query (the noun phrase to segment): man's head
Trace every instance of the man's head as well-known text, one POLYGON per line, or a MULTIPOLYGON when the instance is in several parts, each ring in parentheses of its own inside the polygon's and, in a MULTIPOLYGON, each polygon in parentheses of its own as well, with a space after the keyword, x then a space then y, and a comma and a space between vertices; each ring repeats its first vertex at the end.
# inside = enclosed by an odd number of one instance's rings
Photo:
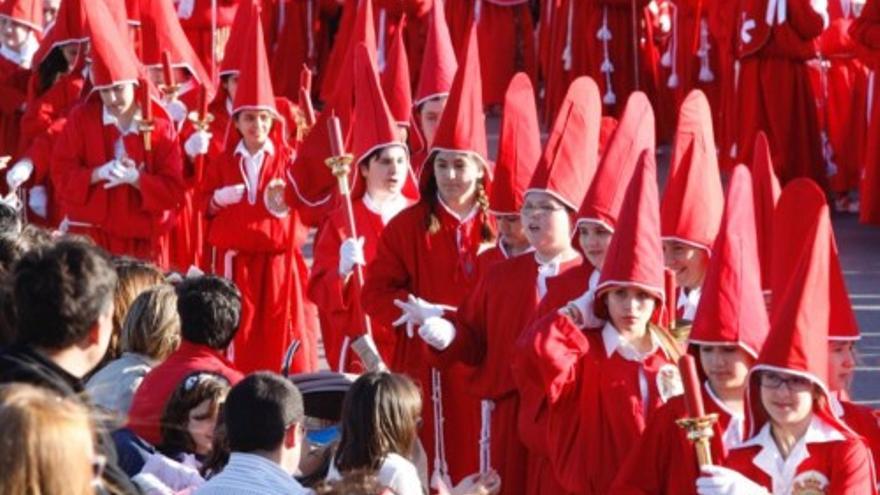
POLYGON ((19 340, 25 344, 52 352, 75 350, 84 368, 92 369, 105 354, 112 332, 113 296, 117 280, 116 274, 107 255, 96 247, 77 241, 62 241, 53 246, 35 249, 23 256, 16 266, 14 274, 14 296, 19 340))
POLYGON ((205 345, 217 350, 224 350, 233 339, 238 328, 241 311, 241 295, 233 283, 223 278, 212 276, 205 276, 186 280, 177 286, 177 308, 180 318, 182 340, 197 344, 205 345))
POLYGON ((228 443, 232 452, 252 453, 277 458, 280 466, 292 475, 298 467, 303 436, 304 409, 302 396, 297 388, 287 380, 279 375, 267 372, 258 372, 248 376, 232 388, 227 397, 224 407, 224 418, 226 426, 228 443))

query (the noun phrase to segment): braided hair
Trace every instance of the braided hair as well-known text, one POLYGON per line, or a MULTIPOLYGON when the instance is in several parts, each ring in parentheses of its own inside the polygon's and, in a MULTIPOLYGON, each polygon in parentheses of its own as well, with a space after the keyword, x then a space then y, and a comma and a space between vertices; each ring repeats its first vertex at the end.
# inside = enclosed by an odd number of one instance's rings
MULTIPOLYGON (((480 209, 479 217, 481 242, 488 243, 494 242, 496 235, 490 220, 489 209, 489 200, 485 185, 485 174, 484 177, 477 182, 476 189, 476 202, 480 209)), ((423 199, 427 201, 429 207, 425 219, 425 226, 429 234, 433 235, 440 231, 441 226, 440 221, 435 212, 435 207, 437 203, 437 189, 436 176, 432 175, 430 181, 422 188, 421 195, 423 199)), ((469 152, 465 152, 469 157, 479 160, 476 154, 469 152)), ((426 166, 433 166, 433 162, 436 155, 435 153, 426 166)))

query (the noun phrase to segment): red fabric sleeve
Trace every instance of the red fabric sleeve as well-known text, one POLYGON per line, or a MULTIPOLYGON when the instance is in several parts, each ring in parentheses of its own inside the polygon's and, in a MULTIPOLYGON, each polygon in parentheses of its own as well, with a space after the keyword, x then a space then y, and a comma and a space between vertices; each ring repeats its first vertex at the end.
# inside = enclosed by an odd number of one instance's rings
POLYGON ((184 188, 181 147, 176 134, 169 122, 161 121, 166 125, 157 125, 153 135, 153 154, 152 159, 155 172, 148 171, 147 167, 141 172, 139 189, 144 209, 153 212, 158 212, 177 208, 183 199, 184 188))
POLYGON ((319 231, 314 246, 314 256, 308 286, 308 296, 322 311, 333 312, 347 309, 348 305, 344 293, 344 285, 339 273, 339 249, 342 242, 341 236, 331 217, 319 231))
POLYGON ((810 0, 788 0, 788 7, 787 11, 788 23, 794 30, 804 41, 808 41, 821 35, 824 29, 824 18, 812 8, 810 4, 810 0))
POLYGON ((852 37, 867 48, 876 50, 880 49, 880 0, 868 0, 859 18, 854 21, 850 29, 850 33, 852 37))
POLYGON ((76 109, 71 113, 71 117, 64 126, 59 135, 53 150, 51 169, 52 180, 58 190, 58 196, 64 199, 64 202, 81 206, 88 202, 91 186, 91 180, 92 168, 84 161, 85 151, 85 145, 83 133, 77 124, 81 118, 86 116, 85 111, 87 107, 83 106, 76 109))
POLYGON ((413 243, 408 237, 409 232, 404 232, 405 224, 394 219, 388 224, 381 235, 376 257, 367 267, 362 295, 362 306, 369 316, 381 324, 391 328, 392 324, 401 314, 401 310, 394 305, 394 300, 405 300, 410 293, 411 282, 409 271, 404 259, 405 246, 413 243))
POLYGON ((551 407, 560 399, 571 392, 576 387, 578 379, 578 360, 589 351, 589 342, 581 330, 567 317, 556 313, 552 313, 538 321, 536 332, 532 334, 532 339, 529 346, 530 359, 533 371, 537 374, 548 393, 548 397, 551 407))
POLYGON ((835 494, 858 494, 873 495, 877 493, 874 481, 874 467, 867 447, 861 439, 850 439, 844 442, 839 442, 832 456, 834 460, 831 464, 832 471, 830 478, 830 485, 827 492, 835 494))

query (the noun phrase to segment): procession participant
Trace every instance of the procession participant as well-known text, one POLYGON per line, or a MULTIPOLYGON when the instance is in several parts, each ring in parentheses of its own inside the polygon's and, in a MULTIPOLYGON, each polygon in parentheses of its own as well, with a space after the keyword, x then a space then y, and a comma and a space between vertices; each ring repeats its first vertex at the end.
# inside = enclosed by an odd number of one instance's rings
MULTIPOLYGON (((734 168, 729 188, 721 228, 713 247, 713 255, 707 272, 703 296, 688 340, 689 352, 696 355, 702 385, 700 392, 707 414, 718 414, 718 419, 712 427, 711 451, 713 463, 721 463, 730 449, 742 442, 745 392, 748 370, 757 358, 770 327, 761 289, 751 179, 745 165, 734 168)), ((687 415, 685 397, 675 397, 656 412, 647 424, 637 447, 629 453, 611 489, 614 494, 692 494, 699 469, 693 443, 687 437, 687 432, 675 422, 687 415)))
POLYGON ((239 4, 239 0, 175 0, 177 15, 180 20, 180 24, 202 64, 213 75, 222 61, 230 34, 231 27, 239 4))
POLYGON ((744 163, 751 161, 756 132, 766 132, 773 154, 773 162, 783 184, 797 177, 810 177, 820 184, 827 184, 826 169, 822 161, 821 143, 813 91, 809 81, 807 61, 815 56, 814 42, 828 23, 828 15, 821 0, 749 0, 742 3, 740 10, 740 38, 737 49, 740 65, 736 97, 738 117, 737 162, 744 163))
POLYGON ((674 271, 678 289, 676 319, 690 322, 694 319, 713 244, 719 228, 724 207, 723 192, 717 158, 710 107, 706 96, 699 90, 694 90, 685 99, 680 109, 675 141, 672 153, 672 163, 661 203, 661 228, 666 266, 674 271))
POLYGON ((761 270, 762 288, 766 296, 770 294, 772 283, 773 218, 777 202, 781 193, 781 187, 773 166, 769 144, 766 135, 760 131, 756 135, 755 147, 751 164, 751 173, 753 181, 754 210, 756 216, 757 238, 761 270))
POLYGON ((590 69, 591 44, 595 42, 589 28, 593 12, 598 8, 594 2, 582 2, 571 0, 550 0, 541 14, 550 15, 550 19, 542 18, 540 22, 542 30, 541 36, 545 37, 543 53, 545 58, 543 71, 544 89, 544 118, 548 121, 553 118, 563 99, 571 81, 580 76, 588 74, 590 69), (583 29, 578 27, 588 27, 583 29))
MULTIPOLYGON (((877 102, 880 98, 880 79, 877 75, 880 70, 880 3, 876 0, 868 0, 864 6, 860 16, 852 23, 851 32, 853 39, 857 41, 865 52, 862 58, 871 70, 869 81, 867 104, 868 128, 868 136, 877 136, 880 131, 880 106, 877 102)), ((880 142, 876 139, 867 139, 865 144, 864 157, 864 168, 860 191, 860 222, 873 225, 880 225, 880 156, 880 142)))
MULTIPOLYGON (((385 69, 381 76, 381 84, 384 96, 403 142, 409 142, 418 141, 416 133, 411 136, 410 129, 412 122, 412 89, 410 67, 404 42, 403 29, 398 29, 394 35, 388 55, 385 69)), ((418 143, 420 149, 423 143, 418 143)))
POLYGON ((84 2, 90 37, 90 79, 93 87, 87 99, 72 110, 54 146, 51 173, 64 216, 61 227, 63 231, 85 234, 113 254, 134 256, 167 268, 168 233, 176 220, 175 212, 183 196, 182 166, 178 139, 172 122, 153 96, 154 89, 144 79, 144 73, 128 40, 120 31, 119 25, 103 2, 84 2), (151 128, 145 135, 141 121, 151 117, 151 128), (143 107, 145 100, 151 107, 143 107))
POLYGON ((20 129, 19 122, 26 107, 28 83, 33 56, 39 45, 43 30, 42 7, 42 0, 9 0, 0 6, 0 28, 2 32, 0 48, 0 156, 15 155, 17 150, 20 129))
POLYGON ((368 370, 381 364, 363 359, 370 351, 363 346, 378 348, 382 363, 392 364, 397 334, 377 321, 371 324, 372 337, 365 332, 364 316, 360 307, 355 307, 353 292, 361 290, 360 283, 354 280, 357 266, 365 266, 375 258, 381 234, 388 222, 417 199, 405 196, 404 186, 409 186, 410 196, 416 189, 414 178, 410 175, 409 158, 405 144, 400 138, 379 84, 376 70, 365 46, 361 46, 356 58, 359 77, 357 81, 353 133, 354 167, 356 171, 351 199, 357 238, 350 232, 346 205, 341 205, 333 211, 320 228, 314 245, 314 259, 308 285, 308 296, 318 306, 325 354, 331 369, 352 370, 357 356, 368 370), (354 349, 356 357, 349 350, 354 349))
POLYGON ((681 392, 681 385, 675 364, 680 354, 679 346, 666 331, 650 322, 662 309, 664 298, 664 282, 659 220, 659 204, 653 155, 643 150, 635 174, 628 188, 616 230, 603 263, 594 310, 599 317, 608 320, 603 327, 583 329, 563 314, 550 314, 531 325, 519 339, 513 365, 514 377, 520 384, 527 375, 537 376, 542 383, 545 396, 545 448, 557 483, 567 492, 582 494, 607 493, 626 455, 635 446, 647 420, 671 397, 681 392))
POLYGON ((874 474, 869 450, 862 439, 834 415, 828 385, 828 324, 830 317, 832 238, 828 208, 823 192, 808 179, 797 179, 784 189, 777 208, 774 237, 774 261, 780 259, 782 245, 798 247, 785 253, 785 266, 774 266, 774 298, 771 314, 771 330, 756 363, 749 372, 746 400, 745 441, 729 453, 723 466, 704 466, 695 487, 701 495, 728 493, 768 494, 773 493, 795 493, 806 490, 822 493, 876 493, 874 474))
POLYGON ((479 255, 478 263, 483 271, 498 262, 517 256, 531 249, 521 217, 521 212, 524 194, 541 157, 541 136, 535 101, 535 92, 528 76, 524 73, 518 73, 512 79, 506 93, 500 128, 498 153, 494 171, 494 178, 489 195, 489 209, 495 220, 498 237, 497 245, 479 255))
POLYGON ((583 265, 582 258, 571 243, 572 221, 576 205, 580 204, 595 172, 598 159, 598 142, 601 113, 601 101, 596 83, 586 77, 575 80, 559 113, 547 144, 525 193, 521 212, 527 238, 535 254, 517 256, 492 266, 460 307, 455 317, 448 320, 438 317, 428 318, 419 330, 419 336, 438 352, 439 359, 445 363, 462 362, 475 368, 469 392, 482 400, 484 430, 481 441, 489 443, 489 457, 482 462, 495 466, 504 481, 501 494, 527 493, 527 448, 517 438, 518 399, 509 366, 515 352, 515 342, 528 323, 536 316, 539 304, 548 294, 550 281, 569 271, 580 271, 580 277, 570 277, 567 286, 556 285, 556 298, 566 301, 578 293, 590 268, 580 269, 583 265))
POLYGON ((442 2, 435 1, 428 27, 425 49, 420 69, 418 83, 414 97, 415 131, 421 135, 426 147, 422 150, 414 150, 413 159, 413 167, 417 176, 421 175, 422 165, 427 158, 449 96, 454 77, 458 69, 456 53, 453 47, 442 2))
MULTIPOLYGON (((478 280, 477 255, 494 240, 486 192, 490 181, 475 29, 463 54, 463 63, 454 80, 448 103, 420 178, 420 201, 397 215, 383 230, 376 257, 368 267, 363 292, 364 308, 375 322, 390 327, 411 327, 421 325, 427 316, 440 314, 446 309, 458 306, 467 292, 474 287, 478 280), (420 313, 418 318, 411 317, 412 312, 420 313)), ((470 386, 470 370, 459 365, 443 371, 432 370, 427 361, 428 351, 421 339, 400 335, 392 368, 407 374, 422 385, 423 397, 433 397, 434 407, 423 415, 425 425, 420 435, 433 469, 434 486, 442 482, 448 485, 477 470, 477 445, 479 430, 478 403, 467 391, 470 386)))
POLYGON ((245 45, 239 79, 231 111, 231 123, 227 132, 225 152, 206 172, 200 188, 200 202, 206 209, 208 220, 207 242, 217 250, 216 260, 222 263, 223 275, 236 283, 242 293, 242 313, 239 329, 229 353, 238 368, 246 372, 261 370, 279 371, 286 352, 295 339, 301 346, 295 354, 291 369, 301 373, 317 368, 315 329, 307 324, 304 308, 303 280, 295 262, 294 249, 294 207, 287 182, 287 171, 293 160, 293 152, 284 138, 284 123, 278 112, 271 84, 261 22, 258 15, 252 15, 249 33, 241 42, 245 45))

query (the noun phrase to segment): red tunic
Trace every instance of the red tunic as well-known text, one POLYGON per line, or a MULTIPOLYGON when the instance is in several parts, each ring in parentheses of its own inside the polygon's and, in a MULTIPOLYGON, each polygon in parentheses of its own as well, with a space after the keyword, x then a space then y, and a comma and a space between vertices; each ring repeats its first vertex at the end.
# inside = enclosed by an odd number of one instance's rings
MULTIPOLYGON (((819 480, 820 490, 811 493, 846 494, 876 494, 876 489, 870 452, 862 440, 837 434, 839 439, 828 437, 815 442, 806 442, 805 456, 797 465, 793 479, 786 481, 769 466, 760 467, 760 452, 767 450, 775 451, 776 447, 768 432, 762 430, 752 441, 748 441, 741 447, 732 449, 724 465, 735 470, 774 493, 795 493, 787 482, 793 481, 792 485, 803 483, 808 479, 819 480), (775 479, 770 473, 777 474, 775 479)), ((814 423, 809 427, 814 430, 817 419, 814 415, 814 423)), ((793 451, 789 455, 790 461, 797 452, 793 451)), ((774 463, 771 458, 767 464, 774 463)))
MULTIPOLYGON (((382 234, 376 257, 368 266, 363 294, 363 307, 375 321, 390 328, 402 311, 393 304, 393 300, 406 300, 411 293, 430 302, 457 307, 477 281, 478 273, 476 261, 480 245, 480 223, 475 215, 460 222, 440 204, 423 200, 399 214, 388 224, 382 234), (433 234, 427 233, 426 220, 431 207, 440 222, 440 230, 433 234)), ((469 393, 471 369, 459 364, 441 372, 444 421, 444 440, 450 474, 454 482, 478 470, 479 402, 469 393)), ((402 333, 398 338, 395 355, 390 365, 391 369, 408 374, 421 385, 424 404, 422 415, 425 423, 420 436, 433 467, 436 459, 434 444, 434 416, 431 406, 432 389, 431 368, 428 362, 429 352, 420 337, 408 338, 402 333)))
MULTIPOLYGON (((216 18, 212 12, 212 0, 177 0, 173 3, 178 5, 184 1, 190 1, 194 2, 191 16, 184 18, 180 18, 180 23, 186 36, 205 68, 212 74, 212 47, 214 43, 212 32, 212 22, 216 22, 216 27, 226 33, 220 38, 227 38, 239 4, 239 0, 216 0, 217 7, 216 18)), ((218 70, 219 62, 223 58, 218 55, 218 70)), ((218 39, 221 43, 222 39, 218 39)))
POLYGON ((177 135, 170 120, 164 117, 161 111, 155 111, 151 155, 146 157, 143 138, 139 133, 125 134, 123 141, 126 155, 141 166, 139 186, 121 185, 105 190, 105 182, 91 183, 92 171, 115 158, 114 146, 121 134, 115 124, 104 125, 102 117, 103 105, 98 97, 92 97, 72 110, 54 146, 51 173, 70 231, 91 236, 98 245, 117 255, 130 255, 151 261, 167 268, 167 249, 168 233, 176 221, 175 214, 183 195, 182 163, 177 135))
MULTIPOLYGON (((815 40, 823 31, 823 18, 811 8, 809 0, 790 0, 787 5, 787 20, 781 24, 771 26, 764 42, 756 41, 741 48, 741 62, 737 98, 740 124, 737 145, 739 163, 750 163, 756 134, 760 129, 766 133, 771 146, 773 163, 782 184, 796 177, 809 177, 821 184, 827 184, 826 170, 822 158, 820 134, 813 92, 805 62, 815 56, 815 40)), ((756 40, 761 40, 761 32, 756 28, 752 33, 756 40)))
MULTIPOLYGON (((492 401, 491 426, 491 464, 499 473, 503 481, 501 494, 527 494, 528 464, 527 447, 518 439, 517 426, 519 399, 510 368, 516 349, 514 344, 521 333, 537 314, 541 300, 536 283, 538 275, 538 264, 533 254, 529 253, 499 262, 488 270, 474 290, 460 307, 455 319, 457 333, 451 347, 439 354, 444 361, 461 362, 474 367, 470 392, 481 399, 492 401)), ((583 289, 583 280, 568 277, 568 284, 555 286, 554 298, 568 300, 576 298, 583 289)), ((553 280, 570 271, 578 271, 582 261, 578 258, 560 266, 560 275, 547 279, 553 280)))
POLYGON ((847 401, 842 401, 841 404, 843 410, 843 414, 840 418, 857 433, 865 439, 868 446, 870 448, 875 468, 880 464, 880 423, 873 410, 867 407, 847 401))
MULTIPOLYGON (((15 156, 17 150, 19 138, 20 121, 27 98, 28 80, 32 71, 23 68, 4 57, 0 56, 0 156, 10 155, 15 156)), ((6 187, 4 180, 3 191, 6 187)))
MULTIPOLYGON (((252 204, 247 193, 241 202, 220 209, 209 216, 207 240, 216 250, 216 265, 223 275, 235 282, 242 294, 242 312, 239 328, 229 353, 238 368, 245 372, 260 370, 279 371, 286 351, 295 338, 301 343, 291 367, 292 373, 309 372, 318 368, 315 329, 309 326, 304 306, 304 284, 294 256, 295 228, 297 210, 290 207, 290 187, 287 181, 287 168, 292 160, 292 151, 274 141, 275 153, 265 155, 252 204), (267 203, 275 205, 272 213, 267 207, 267 203), (285 212, 281 200, 288 205, 285 212)), ((200 196, 201 207, 206 208, 215 190, 226 186, 247 183, 241 156, 234 153, 234 149, 228 149, 217 163, 206 169, 200 196)))
MULTIPOLYGON (((880 1, 874 0, 869 0, 864 7, 861 16, 854 22, 851 33, 853 37, 868 53, 864 53, 864 59, 871 69, 873 84, 868 88, 869 96, 865 106, 869 107, 868 126, 868 136, 880 136, 880 79, 877 75, 880 70, 880 1)), ((864 154, 864 175, 861 186, 860 200, 861 204, 860 221, 869 224, 880 225, 880 139, 867 139, 864 154)))
MULTIPOLYGON (((603 494, 607 493, 627 454, 635 447, 648 419, 664 403, 658 382, 674 375, 674 366, 660 348, 639 362, 622 358, 619 349, 608 356, 603 338, 603 331, 596 329, 581 330, 566 317, 558 314, 550 314, 535 322, 521 337, 513 368, 514 376, 521 391, 533 392, 535 382, 540 382, 544 395, 546 420, 545 427, 545 448, 557 481, 565 490, 579 494, 603 494), (644 376, 647 400, 643 402, 639 376, 644 376), (527 389, 519 385, 531 382, 527 389)), ((609 324, 608 332, 617 332, 609 324)))
MULTIPOLYGON (((546 43, 547 57, 545 63, 545 120, 550 123, 566 94, 570 83, 576 78, 586 74, 595 75, 591 70, 594 52, 591 47, 595 41, 597 6, 592 2, 581 2, 570 0, 561 0, 558 6, 554 7, 552 20, 548 27, 549 31, 546 43)), ((549 21, 541 20, 542 26, 549 21)))
MULTIPOLYGON (((687 416, 684 398, 680 396, 671 399, 651 417, 636 447, 629 453, 612 486, 611 493, 626 495, 682 495, 695 494, 695 482, 699 474, 699 469, 693 443, 686 438, 686 432, 676 424, 677 420, 687 416)), ((708 384, 704 384, 702 391, 703 400, 707 414, 716 413, 720 419, 714 425, 714 435, 711 442, 713 463, 721 464, 727 453, 727 449, 723 442, 724 434, 731 422, 732 416, 706 388, 708 384)))
MULTIPOLYGON (((343 241, 350 236, 346 211, 343 205, 332 212, 320 229, 315 241, 314 258, 308 285, 308 297, 318 306, 326 358, 332 370, 339 369, 344 340, 348 337, 349 343, 363 335, 364 325, 352 306, 354 283, 353 278, 344 283, 339 274, 339 248, 343 241)), ((372 211, 360 199, 352 202, 358 236, 363 237, 365 259, 369 264, 375 257, 384 225, 380 215, 372 211)), ((372 336, 383 359, 386 363, 392 363, 397 337, 395 330, 374 320, 371 324, 372 336)), ((355 353, 348 348, 345 370, 355 369, 359 362, 355 353)))

